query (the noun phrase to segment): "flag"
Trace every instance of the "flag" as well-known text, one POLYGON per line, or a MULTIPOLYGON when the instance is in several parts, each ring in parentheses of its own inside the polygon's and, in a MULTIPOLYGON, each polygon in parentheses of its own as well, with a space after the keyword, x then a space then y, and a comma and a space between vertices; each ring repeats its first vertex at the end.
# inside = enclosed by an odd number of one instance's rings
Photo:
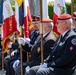
POLYGON ((3 9, 3 0, 0 0, 0 24, 2 24, 3 20, 3 15, 2 17, 3 9))
POLYGON ((2 41, 3 49, 8 50, 8 45, 11 40, 14 33, 17 32, 17 25, 15 17, 10 3, 10 0, 4 0, 3 5, 3 21, 4 19, 3 28, 3 37, 2 41))
POLYGON ((28 0, 24 0, 24 37, 29 38, 29 31, 32 27, 32 20, 30 10, 28 0))
POLYGON ((19 7, 22 5, 23 0, 16 0, 17 3, 19 7))
POLYGON ((54 3, 54 16, 53 17, 54 29, 53 28, 54 32, 55 32, 59 35, 60 34, 57 30, 56 24, 57 20, 57 17, 66 12, 65 1, 66 0, 55 0, 54 3))
POLYGON ((20 34, 20 32, 19 21, 19 7, 17 2, 15 0, 15 16, 17 23, 17 29, 20 34))

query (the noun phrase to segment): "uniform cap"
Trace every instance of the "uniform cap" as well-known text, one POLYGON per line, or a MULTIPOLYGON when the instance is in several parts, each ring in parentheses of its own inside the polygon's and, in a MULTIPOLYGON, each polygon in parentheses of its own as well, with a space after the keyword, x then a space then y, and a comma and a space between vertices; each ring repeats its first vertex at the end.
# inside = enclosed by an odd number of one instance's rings
POLYGON ((40 21, 40 17, 39 16, 35 16, 35 21, 40 21))
POLYGON ((42 20, 42 24, 43 23, 53 22, 53 20, 48 18, 43 18, 42 20))
POLYGON ((73 17, 76 17, 76 12, 74 12, 73 15, 73 17))
POLYGON ((69 14, 61 14, 58 18, 58 20, 66 20, 71 18, 71 15, 69 14))
POLYGON ((40 21, 40 17, 38 16, 32 16, 32 21, 40 21))

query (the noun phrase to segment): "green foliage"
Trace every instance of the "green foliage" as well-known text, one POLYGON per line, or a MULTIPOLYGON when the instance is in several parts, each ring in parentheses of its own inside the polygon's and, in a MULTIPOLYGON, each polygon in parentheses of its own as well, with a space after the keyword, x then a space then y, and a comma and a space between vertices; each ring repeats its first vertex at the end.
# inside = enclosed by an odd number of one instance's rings
MULTIPOLYGON (((54 2, 49 2, 48 5, 48 14, 51 19, 53 19, 53 14, 54 14, 53 10, 54 6, 54 2)), ((66 10, 68 11, 66 12, 69 14, 71 14, 71 3, 70 2, 66 2, 66 9, 64 7, 62 13, 66 10)))
POLYGON ((15 0, 10 0, 11 5, 13 10, 15 11, 15 0))
POLYGON ((11 5, 15 5, 15 0, 10 0, 11 5))
POLYGON ((68 14, 71 14, 71 3, 70 2, 66 2, 66 9, 68 14))
POLYGON ((49 2, 48 5, 48 12, 49 18, 51 18, 52 20, 53 16, 53 12, 54 2, 49 2))
POLYGON ((74 0, 74 11, 76 11, 76 0, 74 0))
POLYGON ((74 3, 76 3, 76 0, 74 0, 74 3))

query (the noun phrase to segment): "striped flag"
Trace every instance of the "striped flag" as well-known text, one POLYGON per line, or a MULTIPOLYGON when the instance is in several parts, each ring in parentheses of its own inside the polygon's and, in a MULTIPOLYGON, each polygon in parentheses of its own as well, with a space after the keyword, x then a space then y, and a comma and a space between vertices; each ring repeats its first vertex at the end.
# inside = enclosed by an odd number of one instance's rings
POLYGON ((19 7, 22 5, 23 0, 16 0, 17 3, 19 7))
POLYGON ((17 2, 15 0, 15 16, 17 23, 17 29, 20 33, 19 21, 19 7, 17 2))
POLYGON ((3 5, 3 21, 4 19, 3 28, 3 41, 2 39, 3 48, 6 50, 8 50, 8 45, 10 41, 10 39, 11 41, 13 37, 15 32, 17 32, 17 25, 15 17, 10 3, 10 0, 4 0, 3 5))
POLYGON ((56 24, 57 20, 57 17, 66 12, 65 1, 66 0, 55 0, 54 5, 54 16, 53 17, 54 29, 53 28, 54 32, 55 32, 59 35, 60 34, 57 30, 56 24))
POLYGON ((29 38, 29 31, 32 27, 32 20, 30 10, 28 0, 24 0, 24 36, 27 38, 29 38))

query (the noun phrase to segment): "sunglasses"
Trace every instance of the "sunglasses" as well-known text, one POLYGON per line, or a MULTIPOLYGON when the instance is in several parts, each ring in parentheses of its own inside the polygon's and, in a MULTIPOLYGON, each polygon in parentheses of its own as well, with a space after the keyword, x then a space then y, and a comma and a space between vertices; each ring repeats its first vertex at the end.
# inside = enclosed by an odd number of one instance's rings
POLYGON ((63 23, 61 22, 56 22, 56 26, 57 25, 60 23, 63 23))
POLYGON ((76 21, 76 18, 74 17, 71 19, 76 21))

